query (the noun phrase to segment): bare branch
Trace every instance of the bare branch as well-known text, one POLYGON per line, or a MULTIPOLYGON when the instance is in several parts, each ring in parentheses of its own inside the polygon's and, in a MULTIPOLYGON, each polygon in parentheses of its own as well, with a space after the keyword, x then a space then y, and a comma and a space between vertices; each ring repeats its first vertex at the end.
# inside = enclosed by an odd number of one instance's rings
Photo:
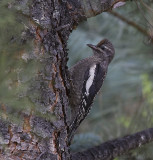
POLYGON ((134 22, 127 19, 121 15, 116 12, 112 11, 109 12, 109 13, 114 16, 118 18, 129 25, 135 28, 140 32, 146 36, 150 39, 150 42, 153 42, 152 32, 149 30, 148 32, 147 29, 142 28, 142 27, 134 22))
POLYGON ((148 32, 140 26, 134 22, 127 19, 121 15, 116 12, 112 11, 109 12, 109 13, 114 16, 126 23, 131 26, 135 28, 143 34, 147 36, 150 36, 148 32))
POLYGON ((122 138, 119 138, 114 140, 108 141, 100 145, 93 148, 87 150, 83 152, 79 152, 74 154, 73 153, 72 160, 79 160, 77 159, 84 160, 99 160, 97 159, 104 160, 111 160, 116 157, 124 154, 129 151, 137 148, 142 146, 143 145, 152 141, 153 141, 153 128, 151 128, 134 134, 133 135, 129 135, 122 138))
POLYGON ((91 0, 80 0, 82 11, 83 9, 84 14, 87 18, 95 16, 103 12, 109 11, 113 9, 113 8, 117 8, 117 5, 116 4, 120 3, 121 1, 123 5, 123 2, 129 1, 127 0, 93 0, 95 1, 91 0))

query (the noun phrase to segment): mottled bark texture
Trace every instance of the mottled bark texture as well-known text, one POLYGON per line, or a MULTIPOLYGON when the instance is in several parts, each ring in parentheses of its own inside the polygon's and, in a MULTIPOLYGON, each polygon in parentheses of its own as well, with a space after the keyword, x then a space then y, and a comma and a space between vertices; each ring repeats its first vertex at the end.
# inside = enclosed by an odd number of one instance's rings
MULTIPOLYGON (((20 126, 14 124, 10 122, 6 122, 1 117, 0 122, 0 160, 65 160, 69 160, 71 157, 69 149, 69 145, 70 143, 68 138, 70 117, 68 97, 70 88, 70 83, 67 65, 68 56, 67 43, 69 36, 73 29, 77 26, 79 22, 88 17, 94 16, 104 11, 110 10, 116 2, 109 0, 80 0, 80 2, 76 0, 32 0, 30 8, 30 21, 32 28, 31 32, 35 37, 35 46, 33 51, 35 56, 33 58, 41 63, 41 67, 37 74, 29 92, 29 99, 37 106, 36 109, 44 115, 55 117, 49 120, 44 116, 35 116, 35 110, 31 108, 31 111, 24 113, 20 113, 23 120, 20 126), (39 97, 35 96, 36 93, 40 93, 39 97)), ((118 141, 117 143, 109 142, 107 143, 111 145, 107 148, 105 144, 82 153, 75 154, 71 159, 97 159, 95 158, 103 159, 107 153, 108 159, 120 154, 111 154, 114 153, 118 153, 125 150, 124 148, 133 149, 141 143, 135 141, 139 138, 144 141, 148 142, 148 138, 149 136, 151 141, 152 133, 148 131, 143 137, 135 136, 131 140, 134 147, 130 147, 128 143, 123 143, 130 140, 129 137, 122 141, 118 141)), ((4 106, 5 113, 4 118, 7 114, 7 107, 4 106)))
POLYGON ((129 1, 127 0, 80 0, 82 11, 83 9, 84 14, 87 18, 95 16, 103 12, 107 12, 113 9, 114 8, 120 7, 120 6, 124 5, 126 1, 129 1))
POLYGON ((87 17, 91 17, 101 13, 105 11, 109 11, 107 10, 111 9, 112 4, 113 0, 81 0, 80 3, 81 3, 81 7, 83 8, 84 13, 86 16, 87 17))
POLYGON ((29 92, 29 98, 34 104, 38 106, 37 111, 41 112, 44 116, 35 116, 35 112, 32 108, 29 113, 22 113, 23 121, 22 125, 18 126, 14 124, 4 122, 1 118, 0 123, 0 132, 2 140, 0 141, 1 145, 0 152, 0 159, 11 160, 54 160, 58 159, 66 160, 70 159, 70 157, 67 134, 68 134, 68 130, 69 120, 70 114, 68 114, 69 108, 68 97, 69 89, 69 78, 67 64, 68 57, 67 56, 67 42, 70 34, 74 27, 78 25, 78 22, 82 20, 84 17, 82 13, 80 4, 75 0, 71 0, 67 1, 63 0, 35 0, 31 2, 30 11, 30 22, 32 27, 32 31, 35 36, 35 42, 34 55, 33 59, 35 59, 41 63, 41 67, 36 76, 34 81, 29 92), (45 114, 55 118, 50 121, 46 119, 45 114), (34 96, 37 92, 39 96, 34 96))

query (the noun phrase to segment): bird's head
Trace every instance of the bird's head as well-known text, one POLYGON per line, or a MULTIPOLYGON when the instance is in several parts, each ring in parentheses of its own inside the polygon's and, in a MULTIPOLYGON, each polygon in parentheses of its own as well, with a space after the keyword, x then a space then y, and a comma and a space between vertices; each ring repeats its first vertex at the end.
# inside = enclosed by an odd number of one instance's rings
POLYGON ((108 60, 109 64, 111 62, 114 56, 115 52, 114 48, 112 44, 109 40, 105 39, 101 41, 96 45, 88 44, 87 45, 91 48, 92 48, 93 51, 96 56, 97 54, 97 56, 105 59, 108 60))

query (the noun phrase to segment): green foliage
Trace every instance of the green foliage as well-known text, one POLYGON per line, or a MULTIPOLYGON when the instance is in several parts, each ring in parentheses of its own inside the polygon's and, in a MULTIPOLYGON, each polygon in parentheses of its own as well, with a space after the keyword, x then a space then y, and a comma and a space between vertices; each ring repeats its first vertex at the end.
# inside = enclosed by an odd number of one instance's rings
POLYGON ((150 106, 152 107, 153 105, 153 84, 149 78, 150 77, 146 74, 144 75, 142 75, 142 92, 144 96, 144 97, 147 101, 150 106))

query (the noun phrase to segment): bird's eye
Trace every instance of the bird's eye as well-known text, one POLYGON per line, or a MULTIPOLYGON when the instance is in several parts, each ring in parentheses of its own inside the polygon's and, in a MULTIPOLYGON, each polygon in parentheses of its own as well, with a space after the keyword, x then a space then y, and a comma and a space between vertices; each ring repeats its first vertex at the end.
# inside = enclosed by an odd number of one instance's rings
POLYGON ((102 46, 101 49, 104 50, 107 48, 104 46, 102 46))

